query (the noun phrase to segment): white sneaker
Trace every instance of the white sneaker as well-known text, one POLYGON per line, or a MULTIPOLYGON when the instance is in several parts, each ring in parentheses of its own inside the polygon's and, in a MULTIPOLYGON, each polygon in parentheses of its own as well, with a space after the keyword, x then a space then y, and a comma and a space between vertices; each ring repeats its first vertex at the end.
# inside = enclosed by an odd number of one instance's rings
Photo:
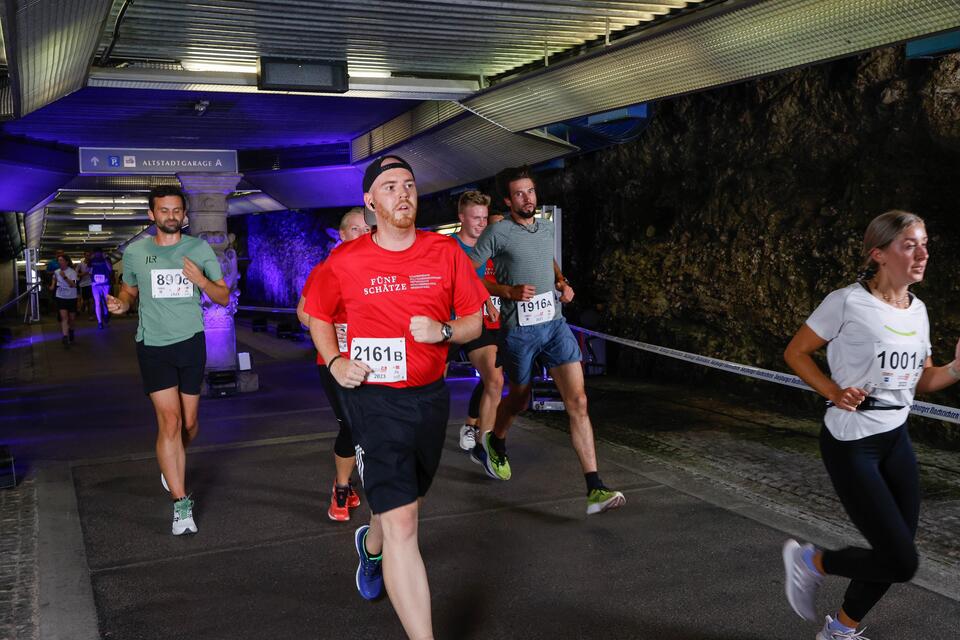
POLYGON ((796 540, 788 539, 784 544, 782 554, 785 572, 785 588, 787 599, 794 611, 801 617, 810 621, 816 621, 818 617, 816 611, 816 598, 818 590, 823 580, 823 576, 809 568, 803 558, 804 549, 814 549, 811 544, 800 545, 796 540))
POLYGON ((168 492, 170 491, 170 490, 164 475, 161 472, 161 482, 164 489, 168 492))
POLYGON ((835 619, 827 614, 823 628, 816 636, 816 640, 870 640, 863 635, 864 631, 862 628, 860 631, 854 630, 846 632, 832 630, 828 627, 835 619))
POLYGON ((179 500, 174 503, 174 510, 172 526, 172 531, 173 535, 181 535, 187 533, 197 533, 198 530, 193 518, 192 508, 194 501, 188 496, 179 500))
POLYGON ((476 445, 478 434, 478 427, 465 424, 460 429, 460 434, 459 445, 462 450, 471 451, 476 445))

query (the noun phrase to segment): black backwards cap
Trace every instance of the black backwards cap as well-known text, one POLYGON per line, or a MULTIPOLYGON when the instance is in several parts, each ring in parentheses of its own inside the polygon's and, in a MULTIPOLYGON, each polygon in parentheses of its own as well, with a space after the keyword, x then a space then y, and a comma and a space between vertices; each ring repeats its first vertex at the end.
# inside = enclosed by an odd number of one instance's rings
POLYGON ((399 168, 404 168, 414 175, 412 167, 404 160, 398 156, 388 154, 377 159, 368 165, 365 171, 362 184, 364 193, 368 193, 372 185, 378 176, 389 170, 399 168), (383 164, 385 159, 390 159, 390 162, 383 164))

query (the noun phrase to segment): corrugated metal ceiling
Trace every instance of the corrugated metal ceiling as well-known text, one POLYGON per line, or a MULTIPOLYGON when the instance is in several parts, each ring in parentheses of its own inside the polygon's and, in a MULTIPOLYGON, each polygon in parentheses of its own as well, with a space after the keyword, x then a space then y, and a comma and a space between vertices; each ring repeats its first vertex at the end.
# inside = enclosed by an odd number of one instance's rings
MULTIPOLYGON (((347 60, 352 70, 376 70, 402 75, 493 76, 608 35, 613 35, 701 1, 662 0, 649 2, 632 2, 607 0, 471 1, 341 0, 335 2, 312 0, 138 0, 127 7, 111 57, 116 60, 147 59, 254 65, 258 56, 347 60)), ((122 2, 116 2, 106 25, 98 56, 108 48, 122 2)))
POLYGON ((908 3, 898 0, 779 0, 728 6, 718 5, 716 15, 708 18, 709 11, 692 14, 686 23, 682 19, 663 25, 661 34, 656 28, 639 33, 596 54, 575 59, 497 86, 463 101, 467 108, 513 131, 523 131, 580 116, 718 86, 844 56, 960 26, 960 0, 918 0, 908 3))

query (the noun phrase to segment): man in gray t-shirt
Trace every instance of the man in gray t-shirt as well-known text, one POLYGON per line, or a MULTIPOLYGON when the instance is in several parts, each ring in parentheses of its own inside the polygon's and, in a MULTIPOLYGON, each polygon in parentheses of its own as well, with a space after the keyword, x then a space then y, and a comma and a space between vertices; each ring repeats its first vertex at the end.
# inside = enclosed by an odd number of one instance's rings
POLYGON ((493 431, 483 433, 471 454, 493 479, 508 480, 512 474, 506 452, 505 439, 513 420, 529 403, 534 362, 538 360, 547 367, 557 386, 570 420, 571 440, 582 467, 587 487, 587 514, 599 513, 625 504, 623 493, 606 488, 598 475, 593 430, 588 413, 579 345, 562 315, 556 296, 559 291, 560 302, 570 302, 575 294, 554 260, 555 230, 553 222, 535 217, 537 201, 535 184, 528 169, 523 167, 503 170, 497 177, 497 183, 511 214, 499 223, 488 227, 468 253, 476 268, 493 259, 497 283, 483 282, 491 294, 500 296, 502 303, 499 357, 509 380, 509 394, 500 402, 493 431))

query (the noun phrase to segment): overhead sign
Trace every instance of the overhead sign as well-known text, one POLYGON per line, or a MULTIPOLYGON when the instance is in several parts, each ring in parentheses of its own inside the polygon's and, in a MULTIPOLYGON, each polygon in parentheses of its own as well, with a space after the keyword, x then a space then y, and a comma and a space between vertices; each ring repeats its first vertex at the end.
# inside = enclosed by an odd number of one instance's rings
POLYGON ((81 147, 79 153, 81 174, 128 174, 173 175, 181 173, 199 172, 238 173, 237 155, 235 150, 224 150, 103 148, 81 147))

